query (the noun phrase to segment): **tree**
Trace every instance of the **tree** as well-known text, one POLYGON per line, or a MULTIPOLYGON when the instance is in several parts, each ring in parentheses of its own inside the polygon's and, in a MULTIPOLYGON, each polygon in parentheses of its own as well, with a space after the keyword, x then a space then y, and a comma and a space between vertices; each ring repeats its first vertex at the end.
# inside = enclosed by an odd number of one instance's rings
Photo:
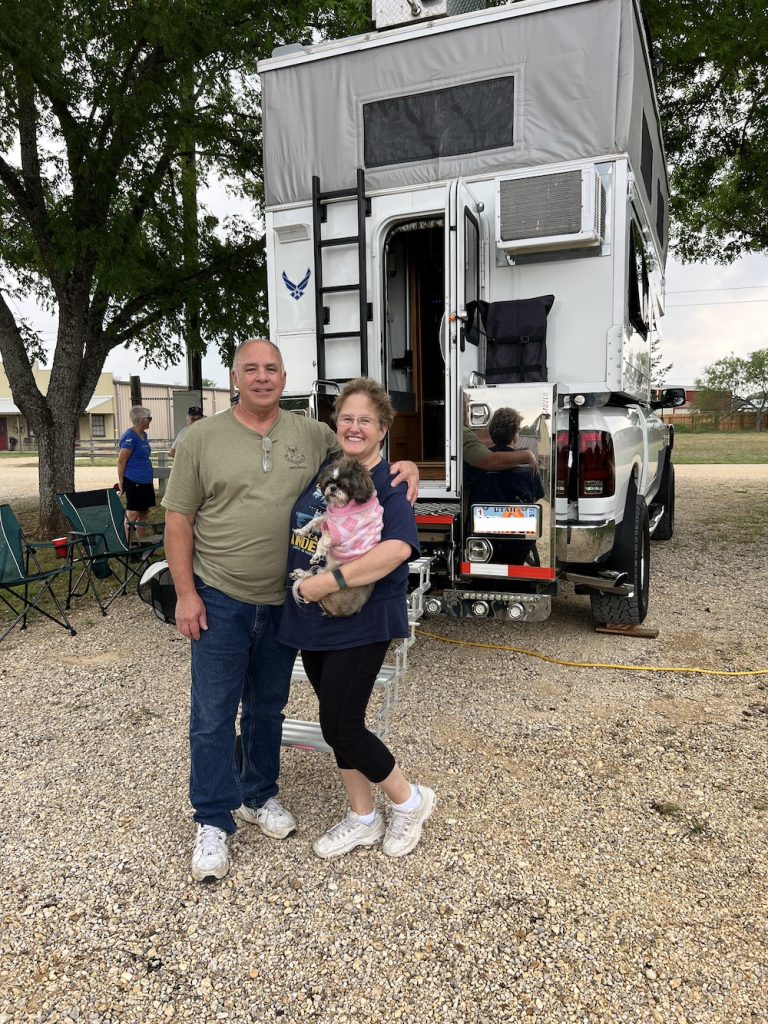
POLYGON ((671 167, 673 241, 676 253, 683 261, 710 260, 726 264, 745 254, 768 251, 768 45, 768 8, 763 0, 708 0, 707 4, 692 0, 644 0, 656 52, 663 64, 658 86, 667 153, 671 167))
POLYGON ((41 529, 57 530, 56 492, 73 490, 75 430, 111 349, 133 343, 142 346, 145 364, 166 365, 180 355, 185 303, 194 298, 203 328, 203 343, 226 347, 231 339, 266 330, 264 246, 255 232, 262 206, 260 121, 255 63, 277 44, 310 38, 313 33, 342 33, 365 22, 362 0, 336 4, 332 13, 315 3, 255 4, 249 0, 175 0, 137 0, 119 5, 107 0, 5 0, 0 8, 0 351, 15 401, 34 431, 39 444, 41 529), (189 154, 190 139, 195 141, 200 184, 215 176, 254 202, 254 221, 220 220, 201 208, 196 259, 190 263, 185 247, 179 182, 182 157, 189 154), (12 311, 14 298, 32 297, 59 317, 48 392, 42 395, 31 372, 34 360, 47 361, 42 339, 12 311))
POLYGON ((696 380, 696 387, 702 391, 696 404, 703 409, 725 411, 723 407, 732 412, 748 411, 756 413, 756 431, 762 430, 763 421, 768 408, 768 348, 751 352, 746 358, 733 355, 723 358, 705 368, 703 376, 696 380))
POLYGON ((673 363, 664 364, 664 356, 661 348, 662 340, 657 332, 653 337, 651 345, 650 361, 651 375, 651 383, 654 388, 663 388, 667 376, 673 367, 673 363))

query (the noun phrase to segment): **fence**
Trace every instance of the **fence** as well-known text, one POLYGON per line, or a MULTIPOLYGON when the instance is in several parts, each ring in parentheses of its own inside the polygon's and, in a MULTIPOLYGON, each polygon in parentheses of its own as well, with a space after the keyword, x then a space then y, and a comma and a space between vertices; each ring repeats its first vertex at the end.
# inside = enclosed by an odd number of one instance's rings
POLYGON ((756 413, 748 412, 732 413, 676 412, 663 414, 663 421, 685 431, 700 432, 748 432, 756 430, 756 413))

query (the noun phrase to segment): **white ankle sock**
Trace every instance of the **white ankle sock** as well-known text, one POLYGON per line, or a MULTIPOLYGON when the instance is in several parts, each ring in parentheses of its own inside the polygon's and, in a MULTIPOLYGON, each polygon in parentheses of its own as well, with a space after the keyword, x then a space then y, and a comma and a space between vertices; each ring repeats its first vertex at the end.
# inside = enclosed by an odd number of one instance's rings
POLYGON ((356 815, 360 822, 367 826, 374 824, 376 816, 376 812, 375 807, 370 813, 365 815, 359 814, 356 815))
POLYGON ((392 803, 393 808, 399 811, 411 811, 417 808, 421 804, 422 797, 418 786, 411 784, 411 795, 406 801, 400 804, 392 803))

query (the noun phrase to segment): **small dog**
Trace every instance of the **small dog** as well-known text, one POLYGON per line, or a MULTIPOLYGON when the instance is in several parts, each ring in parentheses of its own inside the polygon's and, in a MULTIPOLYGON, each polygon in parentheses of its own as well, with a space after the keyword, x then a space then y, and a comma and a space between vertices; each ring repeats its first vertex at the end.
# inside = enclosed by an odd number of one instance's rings
MULTIPOLYGON (((317 567, 324 562, 323 568, 315 571, 330 571, 367 552, 380 541, 383 521, 383 510, 376 495, 370 472, 355 459, 346 457, 328 467, 319 477, 318 486, 326 501, 326 513, 316 517, 297 531, 300 535, 319 534, 320 538, 310 564, 317 567)), ((320 603, 324 614, 335 617, 347 617, 358 613, 369 598, 375 586, 371 583, 363 586, 346 588, 326 596, 320 603)), ((301 579, 313 574, 313 570, 297 570, 290 574, 294 581, 292 592, 298 603, 304 603, 298 591, 301 579)))

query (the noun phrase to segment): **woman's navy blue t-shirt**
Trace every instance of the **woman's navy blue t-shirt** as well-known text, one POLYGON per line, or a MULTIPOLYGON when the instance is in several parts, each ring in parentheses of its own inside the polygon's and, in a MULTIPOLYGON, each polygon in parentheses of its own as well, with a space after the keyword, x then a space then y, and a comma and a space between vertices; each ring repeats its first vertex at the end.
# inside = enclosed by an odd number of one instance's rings
POLYGON ((151 448, 145 431, 142 437, 130 427, 121 437, 119 443, 119 449, 127 449, 132 452, 124 467, 124 475, 134 483, 153 484, 153 470, 150 458, 151 454, 151 448))
MULTIPOLYGON (((278 640, 287 645, 306 650, 339 650, 408 636, 407 599, 408 563, 404 562, 388 575, 376 583, 370 599, 356 615, 344 618, 325 616, 317 602, 298 606, 289 590, 293 583, 289 574, 295 569, 308 569, 318 541, 316 534, 304 538, 295 532, 325 510, 325 502, 315 479, 298 499, 291 512, 287 586, 287 592, 278 640)), ((383 510, 383 527, 381 540, 400 540, 412 546, 411 559, 419 556, 418 538, 413 509, 407 499, 407 488, 404 483, 392 489, 390 464, 383 460, 370 472, 383 510)), ((333 460, 329 460, 321 467, 321 471, 333 460)))

